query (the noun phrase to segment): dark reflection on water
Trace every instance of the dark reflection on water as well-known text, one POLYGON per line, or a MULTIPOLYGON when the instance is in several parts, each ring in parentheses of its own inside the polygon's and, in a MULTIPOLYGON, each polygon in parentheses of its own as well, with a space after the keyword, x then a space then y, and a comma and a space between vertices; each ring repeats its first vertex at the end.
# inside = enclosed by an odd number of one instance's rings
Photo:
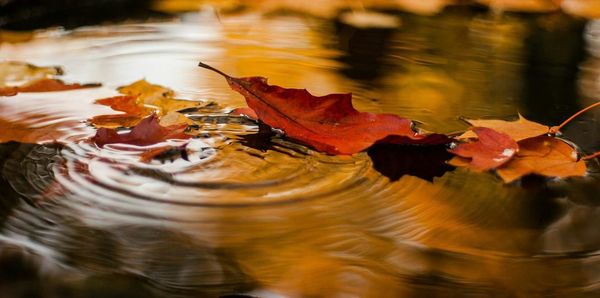
POLYGON ((151 11, 149 8, 151 1, 145 0, 104 0, 100 1, 86 0, 75 1, 63 0, 58 0, 50 2, 42 0, 8 0, 0 3, 0 28, 12 30, 31 30, 50 27, 51 26, 61 26, 67 28, 74 28, 86 25, 92 25, 107 21, 121 21, 135 19, 146 20, 152 17, 156 18, 164 15, 151 11))
POLYGON ((404 175, 409 175, 417 177, 433 182, 433 177, 440 177, 447 172, 455 168, 445 163, 453 156, 449 154, 444 146, 424 147, 414 146, 402 146, 391 144, 377 144, 368 149, 368 154, 371 158, 374 168, 392 181, 396 181, 404 175))
POLYGON ((341 72, 351 78, 359 80, 365 80, 369 83, 373 81, 383 74, 385 66, 385 58, 390 48, 391 39, 396 28, 359 28, 337 21, 336 24, 336 33, 341 37, 335 41, 338 41, 338 48, 343 52, 338 58, 343 64, 341 72))
MULTIPOLYGON (((556 124, 597 96, 597 25, 559 15, 494 15, 467 8, 453 8, 433 18, 397 13, 402 22, 399 28, 362 29, 342 22, 287 15, 260 16, 251 14, 223 16, 217 21, 213 14, 191 14, 173 22, 81 28, 77 30, 41 32, 29 43, 0 45, 0 56, 37 63, 64 65, 69 80, 105 82, 109 89, 142 78, 174 88, 183 98, 217 101, 221 107, 205 111, 186 111, 200 131, 188 160, 178 159, 139 163, 140 148, 112 145, 101 150, 83 141, 69 141, 62 145, 36 145, 11 142, 0 145, 0 297, 202 297, 246 295, 270 297, 511 296, 590 296, 599 294, 600 271, 598 221, 598 166, 593 163, 588 177, 563 180, 530 177, 506 186, 495 175, 450 168, 444 162, 449 158, 443 147, 432 148, 379 145, 355 156, 332 156, 315 152, 257 124, 226 113, 244 103, 219 77, 196 68, 198 59, 236 75, 264 75, 277 85, 308 88, 312 93, 353 92, 355 106, 363 111, 395 113, 419 121, 422 128, 449 133, 466 128, 458 116, 509 119, 519 113, 547 124, 556 124)), ((65 131, 65 141, 89 132, 78 122, 92 91, 88 90, 0 99, 0 123, 51 124, 65 131)), ((591 126, 598 125, 593 112, 568 127, 566 134, 588 151, 600 149, 591 126)), ((100 90, 97 97, 107 97, 107 89, 100 90)))
POLYGON ((578 67, 585 57, 584 34, 585 22, 581 20, 569 20, 554 16, 545 16, 539 18, 531 27, 531 34, 526 40, 526 47, 525 66, 523 77, 526 81, 523 99, 524 103, 528 108, 526 116, 528 116, 533 120, 545 123, 559 123, 565 120, 565 115, 569 115, 578 111, 579 107, 572 104, 581 96, 577 88, 578 67), (550 48, 549 46, 558 44, 562 46, 550 48))

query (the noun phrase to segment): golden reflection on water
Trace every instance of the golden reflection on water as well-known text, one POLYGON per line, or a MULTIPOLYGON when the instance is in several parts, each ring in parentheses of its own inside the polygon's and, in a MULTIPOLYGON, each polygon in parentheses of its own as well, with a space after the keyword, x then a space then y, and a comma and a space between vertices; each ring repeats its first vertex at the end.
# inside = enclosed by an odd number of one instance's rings
MULTIPOLYGON (((105 83, 104 88, 25 95, 0 99, 0 124, 5 131, 15 124, 31 129, 45 122, 67 131, 64 147, 39 146, 10 143, 1 146, 2 186, 9 211, 1 213, 0 245, 25 247, 55 266, 52 277, 60 282, 77 272, 76 283, 106 274, 109 285, 115 273, 142 277, 158 296, 212 296, 246 291, 261 296, 321 297, 344 296, 358 297, 471 295, 476 296, 585 295, 598 290, 597 234, 592 233, 597 206, 594 177, 579 182, 549 181, 504 185, 493 175, 441 168, 441 174, 423 179, 409 169, 394 179, 376 169, 372 151, 349 156, 327 156, 276 136, 258 134, 257 126, 226 115, 227 110, 244 105, 243 99, 229 89, 220 77, 196 67, 199 59, 235 76, 260 75, 279 85, 307 89, 317 95, 336 92, 353 92, 355 107, 365 111, 394 113, 420 121, 423 128, 447 133, 465 128, 457 117, 510 117, 519 112, 536 115, 565 112, 551 105, 544 111, 533 110, 524 90, 530 82, 527 38, 541 34, 537 17, 512 15, 500 18, 477 12, 459 13, 451 11, 434 19, 402 14, 402 28, 357 29, 339 22, 290 15, 269 17, 250 13, 217 18, 211 13, 190 14, 169 22, 91 27, 71 31, 51 30, 40 32, 29 42, 0 45, 0 57, 43 65, 62 65, 68 81, 105 83), (182 99, 217 101, 224 109, 189 114, 200 126, 201 138, 195 140, 198 152, 188 161, 143 164, 138 161, 139 148, 112 146, 101 150, 76 139, 94 132, 81 121, 110 110, 91 101, 114 94, 114 88, 141 79, 173 88, 182 99), (587 237, 574 237, 573 231, 588 231, 587 237)), ((23 132, 21 142, 43 141, 51 138, 23 132)))

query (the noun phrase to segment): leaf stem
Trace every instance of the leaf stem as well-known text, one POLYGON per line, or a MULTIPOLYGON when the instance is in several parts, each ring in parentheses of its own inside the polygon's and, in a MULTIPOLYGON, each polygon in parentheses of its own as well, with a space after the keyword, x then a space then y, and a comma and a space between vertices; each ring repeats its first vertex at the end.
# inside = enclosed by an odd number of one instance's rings
POLYGON ((561 130, 564 126, 570 122, 575 118, 585 112, 589 110, 598 106, 600 106, 600 102, 597 102, 585 108, 574 114, 570 117, 561 123, 560 125, 552 127, 550 130, 550 133, 555 134, 561 130))
POLYGON ((225 77, 226 78, 230 78, 232 77, 223 72, 218 69, 215 68, 202 62, 199 62, 198 65, 200 67, 211 70, 225 77))
POLYGON ((598 151, 592 154, 588 155, 587 155, 581 158, 583 160, 588 160, 593 159, 600 156, 600 151, 598 151))

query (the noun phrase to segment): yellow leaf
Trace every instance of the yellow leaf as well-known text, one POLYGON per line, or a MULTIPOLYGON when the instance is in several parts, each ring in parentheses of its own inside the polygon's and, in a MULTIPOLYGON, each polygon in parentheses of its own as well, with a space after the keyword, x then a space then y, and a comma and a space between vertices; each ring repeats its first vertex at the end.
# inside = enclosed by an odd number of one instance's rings
MULTIPOLYGON (((550 128, 547 126, 528 120, 519 114, 519 119, 514 121, 494 120, 483 120, 465 119, 469 124, 476 127, 483 127, 490 128, 508 135, 516 141, 518 141, 543 135, 548 133, 550 128)), ((459 139, 476 138, 476 135, 470 130, 458 137, 459 139)))
POLYGON ((12 61, 6 62, 0 62, 0 96, 13 96, 22 92, 39 92, 62 91, 86 88, 95 87, 99 87, 101 84, 68 84, 54 77, 64 74, 60 67, 38 67, 27 63, 12 61))
POLYGON ((187 125, 193 124, 193 121, 182 114, 177 112, 169 112, 169 113, 161 117, 160 120, 159 124, 162 126, 168 126, 184 124, 189 124, 187 125))
POLYGON ((0 62, 0 87, 8 87, 23 86, 34 82, 38 80, 53 78, 55 76, 64 74, 61 68, 56 66, 46 67, 39 67, 27 63, 12 61, 7 61, 5 62, 0 62))
POLYGON ((207 107, 213 104, 209 103, 179 99, 175 99, 175 92, 168 88, 158 85, 152 84, 142 79, 129 85, 120 87, 117 90, 124 96, 118 96, 96 100, 96 103, 109 106, 115 110, 125 112, 125 114, 111 115, 100 115, 94 117, 89 121, 97 127, 113 128, 121 126, 128 127, 135 125, 142 119, 154 113, 161 118, 160 123, 164 126, 178 124, 189 124, 194 123, 182 114, 177 112, 186 109, 207 107))
POLYGON ((511 182, 529 174, 536 174, 544 176, 561 178, 575 176, 583 176, 586 172, 586 166, 584 161, 578 160, 576 150, 564 141, 550 136, 540 136, 519 142, 520 150, 514 158, 504 165, 496 170, 499 176, 507 183, 511 182))
POLYGON ((135 82, 129 85, 117 88, 120 94, 126 95, 137 96, 140 103, 148 105, 159 105, 158 102, 165 98, 174 98, 174 91, 168 88, 159 85, 149 84, 146 80, 142 79, 135 82))

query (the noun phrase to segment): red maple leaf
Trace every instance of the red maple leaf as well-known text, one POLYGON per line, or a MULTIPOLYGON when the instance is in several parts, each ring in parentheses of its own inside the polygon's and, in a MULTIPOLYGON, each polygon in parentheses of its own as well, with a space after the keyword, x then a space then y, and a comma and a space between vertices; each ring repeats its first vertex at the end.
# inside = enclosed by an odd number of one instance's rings
POLYGON ((100 128, 96 131, 96 135, 91 140, 100 147, 102 147, 106 144, 121 143, 141 146, 145 146, 161 142, 170 139, 186 139, 191 137, 191 135, 185 134, 184 131, 187 126, 186 124, 180 125, 175 125, 164 127, 159 124, 158 117, 154 113, 142 120, 128 132, 123 133, 119 133, 116 129, 100 128))
POLYGON ((237 112, 256 118, 270 126, 284 131, 287 136, 306 144, 319 151, 331 154, 353 154, 364 150, 378 142, 387 142, 401 144, 440 144, 449 142, 449 138, 443 135, 435 134, 425 134, 413 131, 413 121, 390 114, 377 114, 357 111, 352 105, 351 94, 331 94, 323 96, 314 96, 304 89, 293 89, 267 84, 267 79, 262 77, 252 77, 238 78, 232 77, 202 62, 198 66, 215 71, 225 77, 231 88, 244 96, 249 108, 255 111, 254 115, 248 110, 244 109, 237 112))
POLYGON ((550 177, 557 177, 561 178, 582 176, 586 175, 587 167, 585 161, 599 157, 600 151, 580 158, 576 146, 556 137, 557 133, 566 125, 578 116, 600 105, 600 103, 595 103, 574 114, 558 126, 550 127, 528 120, 519 115, 519 119, 515 121, 508 121, 492 119, 482 120, 466 120, 469 124, 477 126, 471 128, 457 139, 466 141, 447 151, 457 155, 448 163, 455 166, 466 167, 477 171, 494 170, 507 184, 528 175, 533 174, 550 177))
POLYGON ((471 129, 478 137, 476 141, 458 144, 455 148, 447 150, 461 158, 469 158, 472 160, 468 161, 458 159, 454 159, 451 164, 459 166, 464 165, 478 171, 485 171, 497 168, 510 160, 517 152, 519 148, 518 143, 508 135, 490 128, 482 127, 475 127, 471 129))

